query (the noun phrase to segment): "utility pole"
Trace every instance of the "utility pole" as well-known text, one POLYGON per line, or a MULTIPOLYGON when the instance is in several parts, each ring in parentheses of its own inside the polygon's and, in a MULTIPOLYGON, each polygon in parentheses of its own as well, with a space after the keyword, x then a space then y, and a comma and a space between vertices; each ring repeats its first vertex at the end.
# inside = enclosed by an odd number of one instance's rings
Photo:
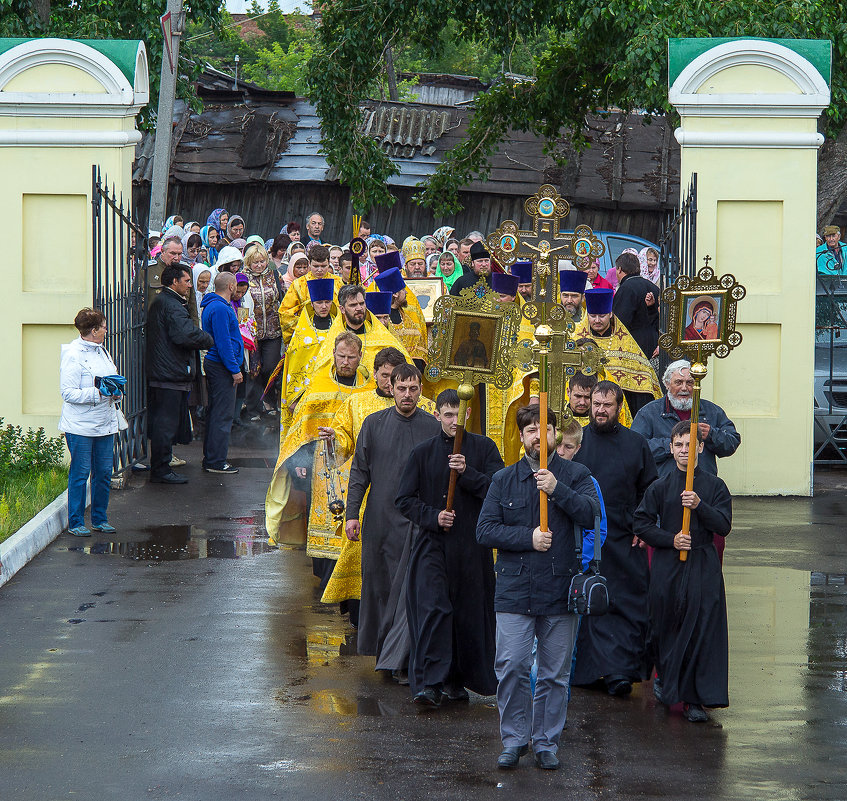
POLYGON ((167 0, 167 11, 160 19, 164 36, 163 53, 156 125, 156 133, 148 228, 159 231, 166 218, 166 212, 172 143, 173 110, 175 99, 180 39, 184 29, 184 21, 183 0, 167 0))
POLYGON ((389 92, 389 99, 395 102, 399 101, 399 97, 396 80, 396 75, 394 66, 392 46, 388 45, 385 50, 386 73, 389 92))

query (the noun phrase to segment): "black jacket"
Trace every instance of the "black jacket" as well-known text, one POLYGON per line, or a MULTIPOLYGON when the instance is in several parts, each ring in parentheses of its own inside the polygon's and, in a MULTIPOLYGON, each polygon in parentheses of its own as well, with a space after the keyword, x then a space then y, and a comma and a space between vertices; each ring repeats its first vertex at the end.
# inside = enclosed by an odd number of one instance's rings
POLYGON ((194 356, 194 351, 211 348, 214 344, 213 338, 193 323, 188 310, 188 302, 170 288, 165 288, 158 294, 149 308, 146 327, 147 349, 147 381, 167 383, 190 383, 195 377, 197 360, 194 356))
MULTIPOLYGON (((449 294, 456 296, 464 289, 473 286, 480 280, 480 276, 476 275, 471 268, 465 268, 463 275, 454 282, 449 294)), ((490 272, 485 278, 488 287, 491 288, 492 281, 490 272)))
POLYGON ((658 287, 647 279, 639 275, 627 275, 621 282, 615 294, 613 302, 613 313, 626 327, 648 359, 652 358, 658 344, 659 328, 659 311, 660 291, 658 287), (644 299, 648 293, 653 293, 656 303, 648 307, 644 299))
POLYGON ((539 525, 540 499, 532 469, 525 458, 495 474, 480 513, 476 535, 480 544, 497 549, 495 611, 529 615, 560 615, 568 612, 568 591, 572 577, 580 568, 575 551, 574 522, 585 528, 592 528, 600 507, 595 487, 586 466, 564 460, 554 453, 548 468, 556 476, 558 483, 553 493, 548 499, 548 526, 553 535, 551 548, 545 552, 533 550, 532 531, 539 525))

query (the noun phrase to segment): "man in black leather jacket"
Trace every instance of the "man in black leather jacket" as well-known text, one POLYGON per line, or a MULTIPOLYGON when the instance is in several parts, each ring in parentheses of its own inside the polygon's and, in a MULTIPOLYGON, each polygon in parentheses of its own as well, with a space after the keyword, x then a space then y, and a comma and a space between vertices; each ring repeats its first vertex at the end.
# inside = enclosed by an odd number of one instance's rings
POLYGON ((210 348, 214 343, 213 338, 196 325, 189 314, 188 301, 192 285, 191 271, 186 265, 177 264, 164 268, 161 277, 163 288, 153 301, 149 309, 146 327, 147 349, 148 413, 148 435, 150 439, 151 483, 184 484, 187 478, 173 472, 170 466, 173 443, 189 444, 191 440, 191 428, 188 407, 188 395, 195 377, 197 362, 195 352, 210 348))

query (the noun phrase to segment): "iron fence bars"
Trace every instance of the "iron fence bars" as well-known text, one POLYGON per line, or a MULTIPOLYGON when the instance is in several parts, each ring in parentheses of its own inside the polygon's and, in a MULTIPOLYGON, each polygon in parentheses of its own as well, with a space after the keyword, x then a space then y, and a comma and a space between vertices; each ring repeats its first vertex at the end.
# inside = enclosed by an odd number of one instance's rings
MULTIPOLYGON (((660 248, 660 289, 663 290, 675 282, 682 275, 694 278, 697 272, 696 253, 697 214, 697 173, 692 173, 687 192, 678 210, 668 213, 659 242, 660 248)), ((669 311, 665 303, 660 305, 660 333, 667 332, 669 311)), ((658 374, 660 379, 671 360, 665 351, 660 348, 658 374)))
POLYGON ((847 276, 817 274, 816 279, 814 394, 814 466, 847 465, 847 276))
POLYGON ((129 203, 125 203, 123 195, 116 195, 113 185, 111 189, 95 164, 92 168, 92 241, 93 273, 93 307, 106 315, 108 329, 105 344, 115 362, 119 374, 128 378, 122 408, 128 423, 128 429, 116 435, 113 460, 115 473, 121 473, 146 457, 146 390, 144 330, 146 311, 145 297, 147 254, 147 233, 132 220, 129 203))

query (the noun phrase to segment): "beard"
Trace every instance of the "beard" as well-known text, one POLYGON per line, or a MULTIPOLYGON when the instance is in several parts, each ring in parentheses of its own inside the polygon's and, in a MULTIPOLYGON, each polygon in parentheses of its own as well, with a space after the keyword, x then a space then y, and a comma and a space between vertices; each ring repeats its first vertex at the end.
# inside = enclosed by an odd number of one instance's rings
POLYGON ((680 411, 691 411, 693 404, 693 398, 690 397, 686 398, 678 398, 669 393, 668 394, 668 400, 673 409, 680 411))
POLYGON ((606 421, 600 422, 591 415, 590 420, 591 424, 595 431, 599 433, 607 433, 613 431, 618 425, 617 417, 609 417, 606 421))

